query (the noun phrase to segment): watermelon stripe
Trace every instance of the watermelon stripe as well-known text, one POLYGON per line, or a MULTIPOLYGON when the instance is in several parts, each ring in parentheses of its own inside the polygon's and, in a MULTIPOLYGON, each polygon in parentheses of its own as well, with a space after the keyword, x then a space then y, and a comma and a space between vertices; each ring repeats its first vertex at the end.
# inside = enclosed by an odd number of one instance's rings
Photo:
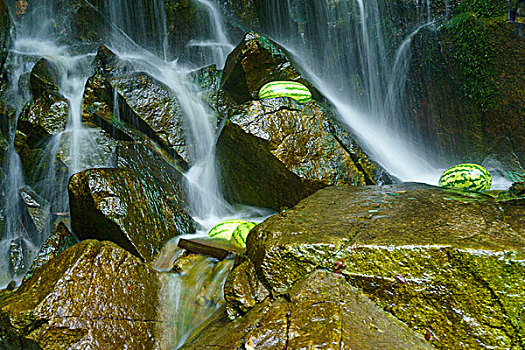
POLYGON ((279 97, 290 97, 300 102, 305 102, 311 99, 311 94, 307 87, 301 84, 296 82, 286 81, 275 81, 267 84, 262 87, 259 92, 259 99, 265 99, 279 97))
POLYGON ((491 187, 492 181, 490 173, 482 166, 475 164, 461 164, 450 168, 445 171, 440 178, 439 183, 440 186, 450 188, 456 188, 480 191, 488 189, 491 187))

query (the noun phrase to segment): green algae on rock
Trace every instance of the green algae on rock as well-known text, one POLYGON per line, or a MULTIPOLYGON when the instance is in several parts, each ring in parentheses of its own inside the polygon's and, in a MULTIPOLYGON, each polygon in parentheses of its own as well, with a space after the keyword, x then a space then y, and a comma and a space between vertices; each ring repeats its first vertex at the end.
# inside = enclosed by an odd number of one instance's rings
POLYGON ((178 235, 195 231, 193 221, 187 220, 188 216, 183 213, 174 211, 164 195, 162 188, 156 183, 151 181, 135 172, 122 169, 91 169, 72 175, 69 184, 69 193, 72 231, 81 239, 111 240, 146 261, 151 262, 160 251, 163 245, 171 238, 178 235))
POLYGON ((223 319, 203 330, 186 344, 182 349, 198 349, 206 344, 239 348, 250 346, 257 349, 304 349, 308 348, 343 349, 431 349, 424 339, 390 314, 382 310, 355 288, 351 286, 339 275, 318 269, 296 283, 285 298, 281 297, 273 301, 269 299, 256 305, 243 316, 229 322, 223 319))
POLYGON ((275 295, 286 293, 296 282, 319 267, 332 270, 339 259, 344 259, 345 267, 341 273, 352 285, 357 287, 380 306, 414 329, 422 332, 427 328, 432 335, 432 344, 441 349, 466 349, 482 347, 501 349, 520 348, 523 338, 518 316, 525 300, 525 229, 518 218, 525 216, 525 209, 520 206, 499 203, 487 195, 442 189, 420 184, 403 184, 395 186, 373 187, 328 187, 302 201, 294 208, 270 218, 252 230, 247 240, 247 256, 254 265, 259 279, 275 295))
POLYGON ((158 315, 158 296, 161 286, 158 273, 139 259, 112 243, 89 240, 80 243, 63 252, 39 269, 34 276, 27 280, 14 292, 0 297, 0 347, 19 349, 51 349, 87 346, 91 349, 108 349, 108 343, 114 348, 145 349, 154 349, 155 333, 160 321, 158 315))
POLYGON ((345 184, 360 185, 390 182, 388 175, 380 166, 369 158, 357 144, 354 137, 341 126, 331 110, 315 101, 311 101, 301 104, 289 98, 276 98, 259 101, 251 101, 228 110, 228 119, 242 128, 245 132, 267 141, 272 154, 276 157, 290 170, 304 180, 317 181, 327 185, 345 184))

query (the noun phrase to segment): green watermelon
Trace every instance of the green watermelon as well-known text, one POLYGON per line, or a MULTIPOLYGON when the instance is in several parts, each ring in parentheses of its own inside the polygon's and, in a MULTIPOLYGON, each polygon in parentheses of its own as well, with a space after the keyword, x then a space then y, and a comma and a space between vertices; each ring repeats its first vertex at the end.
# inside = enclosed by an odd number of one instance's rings
POLYGON ((475 164, 460 164, 447 169, 441 176, 439 182, 439 186, 447 188, 453 188, 477 191, 482 191, 490 189, 492 182, 490 173, 482 166, 475 164))
POLYGON ((299 102, 303 103, 308 101, 312 99, 312 96, 310 92, 307 87, 300 83, 291 81, 273 81, 263 86, 259 91, 259 99, 264 99, 280 97, 290 97, 294 99, 299 102))
POLYGON ((250 222, 246 222, 237 226, 237 227, 232 234, 231 240, 230 241, 236 245, 240 247, 245 248, 246 246, 246 239, 251 229, 257 225, 256 223, 250 222))
POLYGON ((220 238, 228 240, 232 239, 232 234, 239 225, 248 223, 252 224, 249 221, 236 219, 227 220, 215 226, 209 231, 208 236, 212 238, 220 238))

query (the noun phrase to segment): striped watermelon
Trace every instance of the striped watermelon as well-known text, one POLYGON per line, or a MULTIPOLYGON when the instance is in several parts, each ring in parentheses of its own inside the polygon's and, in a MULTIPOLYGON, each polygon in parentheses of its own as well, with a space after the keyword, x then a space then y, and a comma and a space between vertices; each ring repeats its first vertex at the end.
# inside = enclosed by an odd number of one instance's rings
POLYGON ((230 241, 236 245, 240 247, 245 248, 246 246, 246 239, 251 229, 257 225, 258 224, 256 224, 252 222, 246 222, 241 224, 236 228, 232 234, 231 240, 230 241))
POLYGON ((259 91, 259 99, 264 99, 280 97, 290 97, 294 99, 299 102, 303 103, 308 101, 312 99, 311 93, 306 86, 300 83, 291 81, 274 81, 264 85, 259 91))
POLYGON ((492 182, 490 173, 482 166, 475 164, 459 164, 448 169, 442 174, 439 181, 439 185, 442 187, 451 188, 463 189, 475 191, 482 191, 490 189, 492 182))
POLYGON ((228 240, 232 238, 233 233, 238 226, 242 224, 251 223, 245 220, 234 219, 230 220, 227 220, 215 226, 209 231, 208 236, 212 238, 220 238, 228 240))

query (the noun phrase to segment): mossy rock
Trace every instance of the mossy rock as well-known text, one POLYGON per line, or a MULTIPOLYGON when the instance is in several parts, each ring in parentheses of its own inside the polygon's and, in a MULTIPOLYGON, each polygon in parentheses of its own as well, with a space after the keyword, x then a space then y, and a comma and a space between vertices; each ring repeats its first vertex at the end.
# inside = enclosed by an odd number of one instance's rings
POLYGON ((289 207, 294 205, 309 194, 319 188, 307 183, 302 182, 300 178, 285 167, 283 163, 271 153, 269 142, 243 131, 241 127, 228 121, 223 128, 217 142, 216 152, 223 188, 227 199, 234 202, 278 210, 282 207, 289 207))
POLYGON ((112 243, 89 240, 82 242, 63 252, 38 270, 34 276, 27 280, 14 292, 0 298, 0 347, 19 349, 53 349, 80 346, 96 349, 107 349, 108 344, 118 348, 143 349, 153 349, 155 342, 154 333, 160 322, 157 312, 161 284, 158 273, 139 259, 112 243))
POLYGON ((10 48, 11 42, 11 29, 13 24, 10 16, 8 7, 5 2, 1 2, 0 5, 0 70, 3 71, 5 63, 7 59, 8 52, 10 48))
POLYGON ((499 203, 488 195, 442 189, 420 184, 401 184, 403 185, 358 187, 342 186, 325 188, 301 202, 294 208, 270 218, 252 230, 247 241, 247 256, 254 265, 259 279, 275 295, 287 293, 293 284, 319 267, 335 270, 341 258, 346 266, 339 272, 354 286, 359 288, 382 308, 419 332, 428 329, 428 336, 435 347, 442 349, 494 348, 499 349, 520 348, 523 341, 523 334, 519 325, 519 314, 525 299, 525 263, 525 230, 519 218, 525 216, 525 209, 521 206, 499 203))
POLYGON ((76 174, 71 177, 69 184, 69 194, 72 231, 81 239, 96 239, 113 241, 145 261, 152 262, 163 246, 169 239, 181 234, 189 233, 194 231, 194 222, 189 220, 184 211, 176 212, 166 198, 162 187, 150 179, 130 170, 118 169, 91 169, 76 174))
POLYGON ((43 58, 36 63, 31 72, 30 77, 30 88, 34 100, 41 96, 45 92, 53 92, 57 93, 59 89, 58 82, 61 77, 58 75, 60 74, 54 64, 50 60, 43 58))
POLYGON ((71 247, 77 243, 77 239, 72 234, 69 229, 63 221, 60 221, 51 232, 49 236, 36 255, 29 269, 22 279, 26 280, 33 276, 40 268, 63 251, 71 247))
POLYGON ((221 319, 200 332, 183 347, 183 349, 198 349, 208 344, 233 348, 280 349, 309 349, 313 348, 340 349, 431 349, 422 336, 411 330, 393 316, 379 308, 358 290, 350 285, 339 275, 327 271, 317 270, 296 283, 285 298, 277 298, 273 301, 267 300, 254 306, 247 314, 229 322, 225 319, 221 319))
POLYGON ((187 212, 188 201, 184 187, 184 180, 182 170, 167 156, 158 150, 152 148, 145 143, 140 143, 122 142, 116 149, 116 163, 117 167, 134 171, 138 173, 161 188, 164 196, 174 211, 178 212, 182 216, 186 222, 194 222, 187 212))
POLYGON ((372 185, 378 183, 391 182, 386 173, 378 164, 371 160, 357 144, 354 137, 337 122, 334 114, 329 108, 314 101, 299 103, 289 98, 275 98, 258 101, 250 101, 231 109, 228 114, 229 120, 238 125, 246 132, 268 142, 272 154, 280 160, 287 168, 303 180, 320 182, 325 185, 347 184, 356 185, 372 185))
POLYGON ((228 57, 225 65, 221 83, 221 87, 226 93, 230 95, 237 104, 241 104, 251 100, 257 99, 259 89, 267 83, 273 81, 295 81, 303 84, 312 92, 313 98, 320 101, 324 99, 320 93, 304 78, 299 69, 293 62, 285 50, 281 46, 260 34, 253 32, 248 32, 241 42, 228 57))

